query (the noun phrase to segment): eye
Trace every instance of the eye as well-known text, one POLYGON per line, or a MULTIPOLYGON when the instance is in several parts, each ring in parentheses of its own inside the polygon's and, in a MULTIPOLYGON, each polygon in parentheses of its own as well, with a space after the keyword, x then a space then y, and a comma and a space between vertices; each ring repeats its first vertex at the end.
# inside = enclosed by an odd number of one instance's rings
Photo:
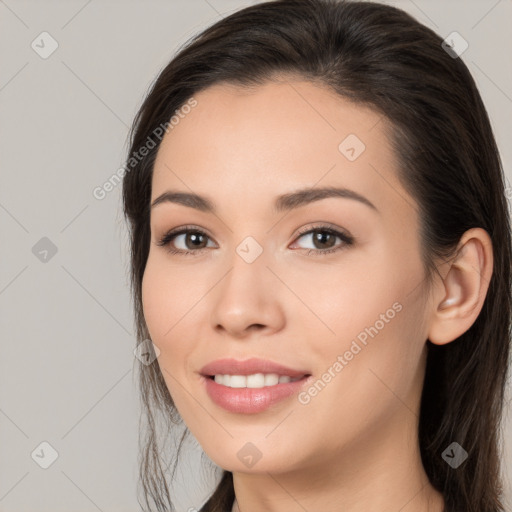
POLYGON ((208 247, 205 244, 205 240, 209 238, 205 232, 193 226, 184 226, 184 227, 173 230, 165 234, 157 243, 158 246, 168 246, 168 251, 173 254, 178 254, 189 255, 189 254, 201 252, 201 249, 208 247), (182 246, 177 248, 173 247, 175 245, 182 246))
POLYGON ((319 225, 321 226, 309 227, 304 229, 299 232, 300 236, 296 240, 304 239, 309 240, 312 247, 306 247, 308 255, 312 253, 316 255, 323 255, 335 252, 341 250, 354 243, 354 238, 347 234, 331 227, 327 225, 319 225), (341 244, 336 245, 336 239, 341 239, 341 244))
MULTIPOLYGON (((312 227, 310 226, 299 231, 299 237, 295 240, 305 239, 309 239, 313 247, 301 248, 307 250, 307 254, 323 255, 335 252, 341 250, 354 243, 353 237, 328 225, 320 225, 312 227), (341 244, 336 244, 336 239, 341 240, 341 244)), ((186 226, 167 232, 157 243, 158 246, 166 247, 171 254, 187 255, 200 254, 202 250, 212 246, 207 243, 211 241, 209 235, 200 229, 194 226, 186 226)))

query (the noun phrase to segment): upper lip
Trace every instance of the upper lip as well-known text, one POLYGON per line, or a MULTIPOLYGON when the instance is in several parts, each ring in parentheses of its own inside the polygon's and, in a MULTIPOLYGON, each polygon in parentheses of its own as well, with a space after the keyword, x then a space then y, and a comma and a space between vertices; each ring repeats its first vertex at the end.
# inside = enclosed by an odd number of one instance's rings
POLYGON ((222 375, 249 375, 257 373, 261 373, 268 374, 272 373, 281 376, 288 376, 292 378, 301 377, 305 375, 309 375, 308 371, 293 369, 269 360, 254 358, 240 361, 235 359, 226 358, 213 361, 201 368, 200 373, 205 376, 222 375))

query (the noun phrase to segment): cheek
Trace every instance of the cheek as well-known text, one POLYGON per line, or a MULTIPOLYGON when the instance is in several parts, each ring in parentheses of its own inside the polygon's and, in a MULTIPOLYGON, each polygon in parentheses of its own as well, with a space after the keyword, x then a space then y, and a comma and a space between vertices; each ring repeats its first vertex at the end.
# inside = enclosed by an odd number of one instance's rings
POLYGON ((143 277, 141 291, 144 318, 152 341, 160 350, 158 361, 166 378, 164 368, 173 374, 182 374, 184 370, 184 362, 187 363, 189 354, 194 348, 194 340, 200 339, 194 331, 197 325, 195 317, 198 313, 198 304, 207 291, 208 283, 191 267, 187 268, 174 266, 169 261, 166 255, 150 253, 143 277))
POLYGON ((180 388, 179 384, 183 379, 181 374, 182 369, 179 363, 187 358, 185 343, 175 343, 177 331, 179 327, 178 320, 182 316, 180 302, 179 285, 176 281, 175 274, 171 279, 165 265, 150 257, 147 263, 142 282, 142 298, 144 318, 152 341, 160 351, 157 361, 168 390, 176 407, 180 401, 180 388))
POLYGON ((142 280, 142 298, 144 318, 155 343, 158 345, 158 341, 166 343, 172 338, 174 327, 179 328, 178 322, 192 309, 201 294, 200 283, 194 280, 198 275, 185 269, 170 265, 167 255, 150 253, 142 280))
POLYGON ((418 308, 398 295, 398 290, 382 290, 381 301, 364 301, 365 308, 358 311, 357 319, 341 314, 335 328, 340 334, 332 344, 324 343, 316 347, 312 359, 324 362, 316 371, 317 380, 300 399, 314 431, 320 430, 326 422, 340 426, 331 432, 329 442, 334 444, 364 438, 370 430, 381 428, 394 413, 409 415, 408 409, 414 410, 414 399, 420 385, 421 370, 420 363, 422 342, 414 326, 418 308))
POLYGON ((392 306, 403 297, 401 284, 393 280, 389 271, 384 270, 372 260, 360 258, 360 261, 352 263, 344 260, 344 265, 329 267, 325 266, 312 270, 308 269, 301 273, 301 278, 293 281, 293 288, 296 293, 309 308, 310 312, 304 310, 303 305, 298 304, 296 309, 299 314, 296 319, 298 324, 309 324, 312 330, 309 338, 314 339, 321 335, 329 346, 350 344, 350 340, 360 335, 364 342, 365 334, 376 322, 379 333, 384 325, 380 315, 385 315, 385 320, 393 321, 396 311, 392 306))
POLYGON ((170 294, 163 291, 166 289, 165 282, 160 273, 156 264, 149 258, 147 263, 142 282, 142 294, 143 312, 145 320, 153 342, 159 347, 159 339, 165 331, 163 325, 166 318, 165 310, 169 307, 167 303, 170 299, 170 294))
POLYGON ((158 257, 149 257, 143 277, 142 284, 142 301, 144 318, 152 341, 160 350, 159 363, 170 370, 170 364, 177 359, 176 349, 184 345, 174 343, 181 325, 180 320, 184 315, 187 301, 183 299, 183 284, 180 280, 180 273, 169 270, 168 265, 158 257))
MULTIPOLYGON (((394 265, 384 257, 370 265, 368 261, 356 271, 333 273, 330 279, 317 281, 317 286, 323 283, 323 290, 309 294, 310 303, 315 306, 315 312, 331 330, 323 329, 328 335, 319 341, 313 326, 322 325, 312 316, 309 339, 317 339, 319 343, 309 344, 313 353, 312 360, 323 362, 323 367, 317 368, 317 376, 330 371, 336 375, 327 386, 331 390, 323 395, 327 405, 331 400, 347 399, 350 410, 358 410, 358 403, 363 407, 359 412, 363 415, 368 404, 382 404, 393 398, 393 391, 398 394, 402 391, 407 394, 420 370, 419 365, 425 342, 423 287, 419 286, 422 274, 420 261, 394 259, 394 265)), ((329 381, 329 374, 324 379, 329 381)))

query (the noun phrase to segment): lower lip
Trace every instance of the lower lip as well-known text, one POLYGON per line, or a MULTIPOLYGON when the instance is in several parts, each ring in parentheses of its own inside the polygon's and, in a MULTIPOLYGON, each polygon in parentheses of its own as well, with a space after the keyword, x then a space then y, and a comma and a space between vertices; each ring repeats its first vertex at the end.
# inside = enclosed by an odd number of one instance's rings
POLYGON ((299 380, 287 383, 279 383, 275 385, 261 388, 232 388, 217 383, 212 379, 203 375, 202 377, 205 381, 206 391, 213 402, 231 412, 250 414, 262 412, 274 404, 283 400, 297 393, 300 389, 311 376, 306 376, 299 380))

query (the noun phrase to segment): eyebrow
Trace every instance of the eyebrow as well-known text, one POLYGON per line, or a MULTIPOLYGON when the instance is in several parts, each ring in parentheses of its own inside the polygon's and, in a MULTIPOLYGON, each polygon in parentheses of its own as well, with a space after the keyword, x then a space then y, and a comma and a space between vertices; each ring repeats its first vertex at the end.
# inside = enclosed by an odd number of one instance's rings
MULTIPOLYGON (((278 213, 298 208, 323 199, 335 197, 354 200, 359 202, 378 212, 377 208, 370 200, 356 192, 346 188, 332 187, 325 187, 321 188, 307 188, 278 196, 275 201, 274 206, 274 211, 278 213)), ((216 213, 217 209, 214 203, 207 198, 194 193, 181 192, 175 191, 166 191, 155 199, 152 203, 151 208, 153 208, 160 204, 168 202, 179 204, 208 213, 216 213)))

